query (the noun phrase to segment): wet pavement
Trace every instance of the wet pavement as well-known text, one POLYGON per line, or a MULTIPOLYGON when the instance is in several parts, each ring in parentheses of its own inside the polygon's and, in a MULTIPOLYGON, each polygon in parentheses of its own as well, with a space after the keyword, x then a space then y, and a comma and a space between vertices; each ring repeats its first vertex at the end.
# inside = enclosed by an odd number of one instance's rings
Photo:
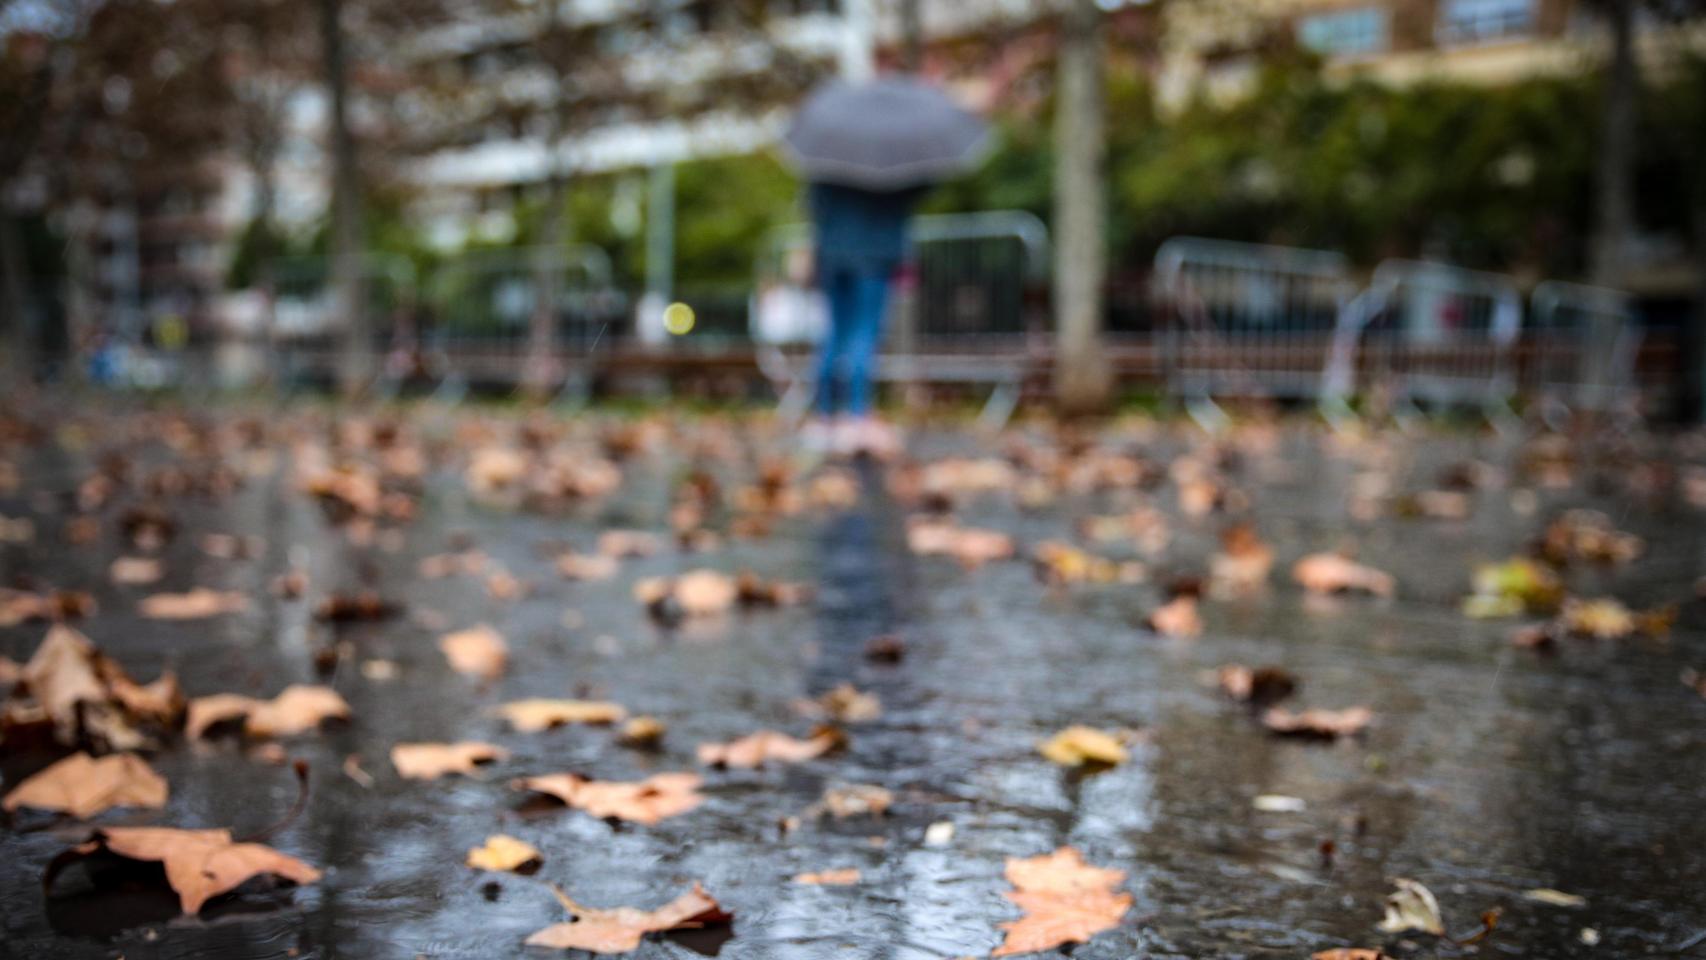
MULTIPOLYGON (((1706 561, 1706 513, 1674 495, 1630 492, 1647 463, 1701 462, 1700 448, 1661 438, 1592 458, 1563 490, 1532 486, 1515 471, 1518 442, 1490 435, 1385 436, 1348 453, 1302 422, 1242 456, 1232 476, 1278 560, 1269 589, 1250 598, 1205 600, 1201 638, 1165 639, 1142 628, 1169 577, 1203 572, 1227 518, 1182 516, 1172 487, 1064 494, 1047 506, 1019 506, 1007 490, 958 499, 960 520, 1012 532, 1021 546, 1073 537, 1077 519, 1151 501, 1168 516, 1172 542, 1157 556, 1097 546, 1150 564, 1148 583, 1044 587, 1024 560, 971 569, 906 550, 906 515, 879 467, 861 465, 858 503, 780 517, 765 539, 730 537, 712 551, 628 560, 611 582, 564 582, 542 545, 566 542, 586 551, 606 528, 667 529, 670 491, 691 464, 707 465, 732 488, 752 476, 752 450, 778 441, 722 422, 689 422, 623 463, 624 483, 611 496, 544 513, 471 498, 454 462, 429 473, 415 520, 361 547, 295 489, 285 453, 226 498, 176 497, 166 579, 148 588, 111 585, 105 569, 120 547, 111 523, 97 545, 63 547, 64 499, 97 460, 103 433, 125 429, 88 420, 44 447, 7 451, 25 482, 0 498, 0 515, 35 517, 37 542, 0 545, 0 580, 91 590, 101 609, 75 625, 141 680, 173 667, 191 697, 230 690, 268 697, 290 683, 329 682, 350 702, 354 721, 284 743, 313 770, 305 815, 268 842, 327 871, 322 882, 298 888, 254 886, 183 918, 170 894, 100 891, 69 877, 47 898, 38 883, 46 862, 88 828, 29 813, 0 829, 0 957, 477 958, 549 954, 521 947, 529 932, 565 919, 545 881, 594 906, 656 906, 699 880, 735 917, 732 929, 648 938, 635 957, 938 959, 989 954, 1012 917, 1002 860, 1075 845, 1092 864, 1123 868, 1135 905, 1121 926, 1071 950, 1072 958, 1299 958, 1333 946, 1384 946, 1396 956, 1597 957, 1706 956, 1706 700, 1678 682, 1685 667, 1706 668, 1706 618, 1689 603, 1669 640, 1568 641, 1551 657, 1510 646, 1511 621, 1468 620, 1457 610, 1473 564, 1518 552, 1560 508, 1595 505, 1648 544, 1629 566, 1569 573, 1571 590, 1643 607, 1690 599, 1706 561), (504 784, 512 776, 570 770, 609 781, 696 768, 693 746, 769 727, 801 735, 813 727, 796 702, 847 682, 882 699, 881 718, 849 726, 846 749, 792 767, 707 772, 702 807, 651 826, 611 823, 571 809, 530 806, 504 784), (1282 665, 1302 678, 1301 705, 1375 709, 1366 737, 1328 744, 1274 738, 1201 676, 1229 662, 1282 665), (704 566, 815 584, 813 603, 694 619, 672 630, 653 622, 629 592, 636 579, 704 566), (1445 466, 1473 458, 1504 470, 1508 482, 1476 492, 1469 519, 1348 519, 1346 501, 1375 446, 1401 489, 1427 489, 1445 466), (661 752, 626 749, 608 727, 513 733, 488 708, 533 696, 607 698, 670 724, 661 752), (1438 894, 1450 930, 1473 931, 1483 910, 1504 909, 1494 936, 1476 948, 1376 931, 1390 877, 1414 877, 1438 894), (1396 600, 1305 597, 1289 579, 1293 559, 1346 543, 1400 582, 1396 600), (394 742, 483 739, 513 751, 478 779, 400 780, 385 757, 394 742), (1037 741, 1072 723, 1145 731, 1129 763, 1098 773, 1063 771, 1035 752, 1037 741), (441 632, 490 622, 510 640, 509 671, 487 684, 451 672, 435 642, 441 632), (138 619, 141 595, 196 586, 244 591, 248 612, 189 623, 138 619), (478 578, 421 579, 417 562, 469 543, 533 588, 520 599, 495 600, 478 578), (783 826, 837 781, 883 785, 897 798, 887 816, 783 826), (318 596, 365 583, 406 609, 391 621, 327 627, 309 615, 318 596), (546 858, 536 877, 481 873, 461 864, 466 851, 498 831, 532 842, 546 858), (253 560, 215 560, 196 545, 205 532, 260 535, 266 548, 253 560), (267 589, 295 554, 310 573, 306 600, 282 600, 267 589), (863 874, 853 887, 796 885, 795 873, 853 867, 863 874), (902 663, 872 663, 861 652, 880 633, 903 638, 902 663), (1587 901, 1567 908, 1523 897, 1530 888, 1558 888, 1587 901), (1302 799, 1302 812, 1259 812, 1252 800, 1273 793, 1302 799), (349 645, 328 679, 316 670, 314 652, 334 641, 349 645), (371 680, 357 667, 370 658, 396 662, 395 679, 371 680), (725 456, 706 456, 681 437, 727 437, 725 456), (373 780, 367 787, 341 771, 352 753, 373 780), (926 845, 927 827, 952 822, 950 842, 926 845)), ((150 757, 173 791, 164 811, 109 811, 97 823, 257 829, 277 819, 297 794, 290 770, 231 740, 175 745, 150 757)), ((1186 427, 1115 427, 1101 441, 1160 463, 1201 443, 1186 427)), ((991 455, 1002 445, 941 427, 915 437, 915 456, 991 455)), ((0 627, 0 654, 26 660, 45 626, 0 627)), ((425 412, 419 428, 455 456, 459 432, 452 414, 425 412)), ((138 458, 169 462, 146 428, 132 428, 138 458)), ((3 754, 7 785, 47 759, 3 754)), ((327 432, 312 411, 293 430, 327 432)), ((491 431, 513 431, 514 420, 490 414, 491 431)))

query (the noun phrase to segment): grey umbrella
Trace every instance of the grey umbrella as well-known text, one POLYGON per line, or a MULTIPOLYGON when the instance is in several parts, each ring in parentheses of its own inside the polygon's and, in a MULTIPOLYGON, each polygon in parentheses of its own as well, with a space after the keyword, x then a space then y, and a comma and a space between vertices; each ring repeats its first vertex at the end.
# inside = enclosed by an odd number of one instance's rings
POLYGON ((938 89, 908 77, 887 76, 858 85, 835 80, 813 92, 796 114, 784 138, 789 159, 806 179, 877 191, 893 191, 936 182, 975 166, 984 156, 990 141, 989 127, 983 120, 962 109, 938 89))

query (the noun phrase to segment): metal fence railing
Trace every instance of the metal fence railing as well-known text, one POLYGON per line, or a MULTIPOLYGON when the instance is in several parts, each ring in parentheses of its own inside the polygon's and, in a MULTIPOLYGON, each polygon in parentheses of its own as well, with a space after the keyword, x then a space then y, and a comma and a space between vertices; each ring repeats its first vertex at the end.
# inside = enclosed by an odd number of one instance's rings
MULTIPOLYGON (((1036 216, 1020 210, 923 216, 914 219, 910 232, 914 253, 891 302, 890 335, 876 375, 883 381, 921 384, 966 383, 991 387, 980 418, 986 425, 1004 422, 1015 408, 1030 361, 1030 343, 1047 325, 1046 310, 1035 309, 1049 266, 1048 230, 1036 216)), ((812 234, 808 225, 796 224, 775 228, 760 248, 749 315, 749 329, 761 371, 782 396, 781 411, 786 418, 802 415, 815 391, 810 360, 802 351, 816 343, 828 325, 828 305, 810 282, 812 234)))
POLYGON ((1643 337, 1630 296, 1622 291, 1561 281, 1544 281, 1532 291, 1529 331, 1526 340, 1527 379, 1544 419, 1557 426, 1572 412, 1599 413, 1638 413, 1639 398, 1636 365, 1643 337))
POLYGON ((1502 417, 1517 389, 1516 349, 1523 322, 1523 298, 1513 278, 1439 263, 1387 259, 1376 268, 1369 286, 1347 304, 1336 326, 1335 340, 1323 383, 1323 400, 1338 408, 1354 393, 1385 395, 1401 407, 1471 405, 1502 417))
POLYGON ((1156 253, 1151 285, 1160 321, 1157 344, 1167 391, 1200 418, 1219 420, 1223 416, 1213 404, 1216 397, 1319 399, 1324 369, 1339 318, 1355 289, 1346 257, 1333 252, 1187 237, 1167 240, 1156 253))

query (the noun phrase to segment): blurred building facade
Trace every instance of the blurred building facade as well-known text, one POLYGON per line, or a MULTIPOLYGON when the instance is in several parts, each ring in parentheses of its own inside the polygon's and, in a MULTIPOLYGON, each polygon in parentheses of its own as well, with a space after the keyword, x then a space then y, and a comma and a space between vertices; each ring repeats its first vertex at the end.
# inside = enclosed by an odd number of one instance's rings
MULTIPOLYGON (((1164 105, 1178 106, 1193 96, 1230 97, 1247 89, 1262 54, 1280 44, 1293 45, 1323 56, 1330 71, 1400 84, 1432 79, 1501 84, 1540 74, 1562 74, 1592 70, 1605 53, 1604 23, 1586 0, 1204 0, 1200 3, 1167 5, 1163 14, 1161 63, 1157 74, 1158 96, 1164 105)), ((1645 61, 1660 61, 1679 43, 1699 45, 1706 36, 1696 27, 1662 29, 1651 17, 1638 19, 1639 51, 1645 61)))

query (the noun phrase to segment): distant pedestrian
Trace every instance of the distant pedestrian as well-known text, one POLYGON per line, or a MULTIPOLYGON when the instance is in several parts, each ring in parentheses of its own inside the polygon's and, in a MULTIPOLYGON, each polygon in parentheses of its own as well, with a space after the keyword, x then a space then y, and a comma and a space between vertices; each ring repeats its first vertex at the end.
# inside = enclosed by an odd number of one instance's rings
POLYGON ((890 75, 859 83, 835 81, 813 91, 793 119, 783 141, 791 163, 810 185, 808 200, 816 227, 817 281, 830 303, 830 328, 822 341, 817 377, 817 416, 806 428, 807 444, 886 455, 900 449, 895 431, 872 415, 872 379, 889 299, 889 285, 907 253, 908 220, 927 187, 975 166, 984 155, 990 139, 987 123, 962 109, 940 91, 916 79, 890 75))
POLYGON ((872 414, 872 385, 877 351, 883 337, 892 279, 907 255, 907 225, 924 187, 881 192, 818 182, 809 187, 809 204, 816 227, 816 278, 829 303, 830 325, 820 344, 816 382, 816 419, 807 426, 807 441, 842 451, 892 455, 899 447, 894 430, 872 414))

